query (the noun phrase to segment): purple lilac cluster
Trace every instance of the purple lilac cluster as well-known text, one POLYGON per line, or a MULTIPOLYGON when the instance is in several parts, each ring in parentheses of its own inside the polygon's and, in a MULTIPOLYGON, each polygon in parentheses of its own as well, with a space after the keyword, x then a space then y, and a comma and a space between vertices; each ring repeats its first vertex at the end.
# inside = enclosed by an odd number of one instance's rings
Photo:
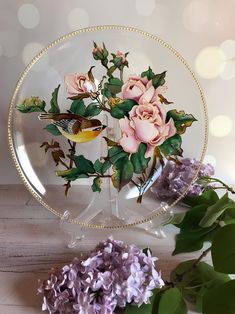
POLYGON ((38 291, 43 294, 43 302, 42 311, 48 310, 50 313, 63 314, 67 313, 74 314, 110 314, 114 313, 116 307, 123 308, 129 303, 140 305, 144 303, 149 303, 149 299, 152 295, 152 290, 156 288, 160 288, 165 284, 161 278, 161 274, 156 271, 155 266, 156 257, 152 257, 151 253, 148 249, 146 254, 135 245, 126 245, 121 241, 117 241, 110 237, 105 242, 101 242, 91 253, 87 259, 82 261, 75 259, 72 264, 65 266, 61 269, 56 271, 52 270, 48 279, 43 282, 38 291))
POLYGON ((205 176, 210 177, 214 174, 214 167, 210 164, 202 164, 201 168, 198 174, 198 178, 195 182, 191 184, 201 163, 195 159, 191 158, 185 158, 180 160, 180 163, 169 161, 163 170, 161 175, 152 187, 151 191, 155 194, 161 199, 166 199, 180 197, 184 192, 190 183, 191 185, 188 191, 187 196, 196 196, 200 195, 203 191, 204 187, 200 182, 200 178, 205 176))

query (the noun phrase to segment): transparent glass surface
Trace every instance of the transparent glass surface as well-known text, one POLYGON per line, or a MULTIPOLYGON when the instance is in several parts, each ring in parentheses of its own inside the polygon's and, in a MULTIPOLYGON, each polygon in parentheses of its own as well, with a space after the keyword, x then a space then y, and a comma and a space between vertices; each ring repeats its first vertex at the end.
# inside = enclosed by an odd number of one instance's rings
MULTIPOLYGON (((100 81, 106 70, 92 56, 93 41, 100 44, 104 42, 108 50, 115 53, 119 50, 125 52, 129 52, 128 58, 129 66, 124 69, 124 82, 131 74, 139 74, 151 67, 156 74, 167 70, 166 83, 168 89, 166 95, 167 99, 175 103, 166 106, 168 110, 174 109, 184 111, 191 114, 197 119, 182 136, 182 141, 183 156, 201 160, 205 151, 206 127, 206 115, 202 93, 188 66, 173 49, 157 38, 133 29, 122 27, 104 27, 99 29, 94 28, 84 31, 79 31, 66 36, 49 46, 28 66, 17 87, 12 100, 9 119, 10 125, 10 142, 15 163, 25 183, 35 197, 49 209, 60 216, 67 210, 78 223, 96 227, 117 227, 121 225, 133 225, 150 219, 161 209, 161 201, 150 190, 152 182, 145 187, 142 203, 137 202, 138 190, 131 182, 123 187, 120 191, 114 188, 110 178, 102 178, 102 189, 100 193, 92 191, 91 187, 93 178, 86 178, 73 181, 67 196, 65 196, 65 181, 56 175, 55 171, 63 168, 60 163, 57 167, 51 157, 50 153, 45 154, 44 148, 40 147, 43 142, 58 141, 63 151, 68 153, 69 147, 67 139, 62 136, 55 137, 44 129, 49 122, 38 120, 39 113, 22 114, 16 108, 24 99, 33 96, 37 96, 50 104, 52 90, 61 83, 58 100, 62 112, 67 112, 72 101, 67 99, 67 95, 64 85, 64 75, 71 73, 85 73, 94 65, 93 74, 97 83, 100 81)), ((103 112, 97 117, 107 128, 93 141, 76 145, 76 155, 82 155, 93 162, 97 159, 107 155, 107 146, 103 138, 105 136, 118 141, 121 133, 118 120, 111 117, 109 113, 103 112)), ((163 170, 158 160, 152 181, 156 180, 163 170)), ((170 207, 177 202, 177 198, 168 200, 164 200, 170 207)), ((111 167, 107 173, 111 175, 113 171, 111 167)), ((150 163, 146 173, 152 168, 150 163)))

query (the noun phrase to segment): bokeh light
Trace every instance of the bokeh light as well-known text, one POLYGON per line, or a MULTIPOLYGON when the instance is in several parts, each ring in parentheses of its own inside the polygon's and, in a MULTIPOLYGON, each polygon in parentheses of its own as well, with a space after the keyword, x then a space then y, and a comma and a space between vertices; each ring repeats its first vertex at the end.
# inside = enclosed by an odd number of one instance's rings
POLYGON ((136 5, 135 3, 136 10, 139 15, 146 16, 151 15, 154 11, 156 6, 155 1, 156 0, 150 0, 146 1, 140 0, 136 0, 136 5))
POLYGON ((219 47, 213 46, 208 46, 201 50, 196 58, 195 63, 196 70, 198 74, 202 77, 206 79, 212 79, 217 77, 224 70, 225 66, 225 60, 226 60, 225 56, 223 52, 219 47))
POLYGON ((68 16, 68 24, 71 30, 75 30, 89 26, 90 19, 88 14, 87 11, 81 8, 73 8, 75 9, 71 10, 68 16))
POLYGON ((225 80, 229 80, 235 78, 235 61, 229 60, 228 60, 225 65, 225 67, 221 74, 220 73, 221 78, 225 80))
POLYGON ((199 1, 191 1, 185 8, 183 12, 182 19, 184 27, 189 30, 193 32, 198 32, 202 30, 205 24, 208 20, 209 12, 208 7, 205 2, 199 1))
POLYGON ((39 24, 40 18, 40 14, 36 6, 33 6, 35 5, 28 3, 26 3, 21 6, 20 7, 17 13, 18 19, 21 25, 26 28, 29 29, 31 29, 35 27, 39 24))
POLYGON ((233 40, 227 40, 223 42, 220 46, 220 48, 223 52, 227 59, 231 59, 235 57, 235 41, 233 40))
POLYGON ((218 137, 224 137, 226 136, 232 131, 233 125, 232 119, 228 116, 224 115, 219 115, 215 117, 210 121, 210 132, 213 136, 218 137))

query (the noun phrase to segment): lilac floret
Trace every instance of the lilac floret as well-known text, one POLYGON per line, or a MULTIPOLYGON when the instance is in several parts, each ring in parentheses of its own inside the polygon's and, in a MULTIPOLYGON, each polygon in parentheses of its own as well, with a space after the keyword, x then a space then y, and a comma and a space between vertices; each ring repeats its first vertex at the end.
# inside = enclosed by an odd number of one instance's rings
POLYGON ((180 196, 185 192, 187 187, 190 185, 190 187, 187 193, 187 196, 196 196, 201 195, 205 187, 201 184, 199 179, 202 177, 210 177, 214 175, 214 167, 210 164, 202 164, 198 174, 198 177, 196 181, 192 182, 193 181, 201 163, 195 159, 191 158, 185 158, 181 159, 179 164, 171 161, 169 161, 163 170, 161 175, 152 187, 151 190, 158 198, 163 199, 167 199, 176 198, 180 196))
POLYGON ((135 245, 126 245, 121 241, 116 241, 111 237, 102 242, 94 249, 86 260, 81 261, 76 259, 69 265, 64 266, 61 270, 54 270, 50 273, 49 278, 42 283, 38 292, 43 294, 43 303, 42 310, 50 313, 63 314, 69 313, 74 314, 110 314, 115 313, 115 307, 124 308, 128 302, 139 306, 144 303, 149 303, 153 293, 152 290, 156 288, 161 288, 164 284, 160 273, 155 268, 155 263, 157 258, 152 256, 149 250, 145 253, 135 245))

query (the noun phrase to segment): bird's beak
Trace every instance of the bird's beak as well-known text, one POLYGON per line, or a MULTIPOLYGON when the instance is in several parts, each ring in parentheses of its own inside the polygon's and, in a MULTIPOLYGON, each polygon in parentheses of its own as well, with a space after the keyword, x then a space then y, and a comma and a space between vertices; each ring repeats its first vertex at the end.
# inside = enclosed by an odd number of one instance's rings
POLYGON ((102 130, 103 130, 108 126, 104 125, 102 126, 102 130))

